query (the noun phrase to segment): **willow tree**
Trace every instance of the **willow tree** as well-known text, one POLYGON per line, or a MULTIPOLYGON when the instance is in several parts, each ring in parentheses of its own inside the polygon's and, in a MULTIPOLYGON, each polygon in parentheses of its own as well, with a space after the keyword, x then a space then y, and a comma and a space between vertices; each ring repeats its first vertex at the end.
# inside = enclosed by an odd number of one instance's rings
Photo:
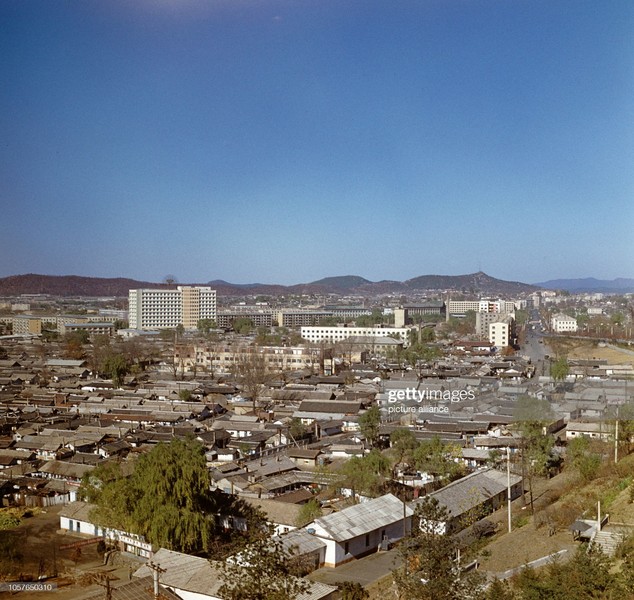
POLYGON ((214 531, 214 518, 217 508, 210 491, 210 478, 207 470, 203 446, 192 438, 184 439, 175 439, 168 443, 160 443, 149 453, 140 457, 135 464, 133 473, 127 477, 119 471, 110 469, 92 474, 83 484, 84 496, 97 505, 96 513, 101 525, 127 529, 132 533, 142 535, 154 545, 181 552, 197 552, 206 551, 211 547, 214 531))
POLYGON ((133 517, 140 529, 142 534, 155 544, 173 550, 187 552, 205 550, 209 547, 213 536, 215 507, 210 495, 210 480, 202 445, 190 437, 186 440, 174 439, 168 444, 159 444, 148 454, 140 457, 134 472, 134 486, 140 493, 140 497, 134 508, 133 517))

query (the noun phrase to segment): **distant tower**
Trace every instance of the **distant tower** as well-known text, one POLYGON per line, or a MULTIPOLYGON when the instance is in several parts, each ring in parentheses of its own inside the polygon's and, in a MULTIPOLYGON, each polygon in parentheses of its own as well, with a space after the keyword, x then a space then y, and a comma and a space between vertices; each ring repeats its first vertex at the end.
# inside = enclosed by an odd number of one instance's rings
POLYGON ((450 314, 449 308, 450 300, 450 294, 447 294, 446 309, 446 321, 448 324, 449 320, 450 314))

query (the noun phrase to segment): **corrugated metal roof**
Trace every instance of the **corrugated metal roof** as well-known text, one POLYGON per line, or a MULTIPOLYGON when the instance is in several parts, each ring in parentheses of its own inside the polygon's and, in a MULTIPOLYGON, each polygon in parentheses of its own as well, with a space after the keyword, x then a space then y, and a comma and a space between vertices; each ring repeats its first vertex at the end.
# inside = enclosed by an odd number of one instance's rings
POLYGON ((387 526, 403 519, 404 511, 407 517, 412 515, 413 511, 393 494, 383 496, 345 509, 339 512, 316 519, 315 524, 322 528, 336 541, 345 541, 387 526))

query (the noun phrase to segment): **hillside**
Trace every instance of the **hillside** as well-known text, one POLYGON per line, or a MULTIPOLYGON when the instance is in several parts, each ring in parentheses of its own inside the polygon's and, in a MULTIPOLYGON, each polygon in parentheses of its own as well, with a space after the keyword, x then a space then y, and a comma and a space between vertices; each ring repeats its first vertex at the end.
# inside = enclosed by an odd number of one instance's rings
POLYGON ((143 282, 125 278, 97 278, 77 276, 58 276, 29 274, 5 277, 0 279, 0 296, 18 296, 22 294, 46 294, 54 296, 86 296, 91 297, 104 296, 127 297, 129 289, 144 287, 167 287, 163 284, 143 282))
MULTIPOLYGON (((217 290, 219 296, 227 296, 267 295, 272 296, 312 294, 320 295, 331 294, 368 296, 395 293, 419 292, 429 290, 453 291, 473 295, 485 294, 490 295, 515 295, 533 291, 539 288, 523 283, 500 280, 481 272, 472 274, 456 276, 428 275, 417 277, 403 282, 387 280, 373 282, 359 276, 352 275, 329 277, 313 282, 288 286, 273 284, 233 284, 220 279, 201 284, 210 286, 217 290)), ((0 278, 0 296, 18 296, 22 294, 47 294, 55 296, 108 296, 127 297, 129 289, 166 287, 166 284, 140 281, 123 278, 98 278, 75 276, 59 276, 28 274, 0 278)))
POLYGON ((594 278, 583 278, 579 279, 562 279, 550 280, 542 283, 534 284, 542 288, 554 290, 564 290, 572 293, 593 292, 599 292, 613 294, 630 293, 634 292, 634 279, 628 278, 617 278, 613 280, 602 280, 594 278))
POLYGON ((511 295, 521 293, 529 293, 539 288, 524 283, 507 281, 494 278, 480 271, 472 274, 456 276, 427 275, 408 280, 405 283, 409 289, 424 290, 432 289, 441 290, 456 290, 476 295, 481 293, 490 294, 507 294, 511 295))

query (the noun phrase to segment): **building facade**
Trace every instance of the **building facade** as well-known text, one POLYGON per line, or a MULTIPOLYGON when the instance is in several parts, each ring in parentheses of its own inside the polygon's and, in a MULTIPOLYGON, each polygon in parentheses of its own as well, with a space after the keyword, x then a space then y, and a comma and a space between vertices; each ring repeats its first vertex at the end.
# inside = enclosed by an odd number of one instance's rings
POLYGON ((578 328, 577 320, 573 317, 571 317, 565 314, 558 314, 553 316, 551 320, 551 328, 554 332, 559 333, 572 332, 576 332, 578 328))
POLYGON ((499 300, 482 299, 478 300, 471 300, 463 301, 449 300, 447 304, 447 313, 458 315, 464 314, 469 311, 489 313, 507 313, 514 312, 516 307, 514 301, 498 299, 499 300))
POLYGON ((182 366, 185 372, 190 372, 196 369, 205 370, 209 372, 230 372, 240 361, 256 354, 263 361, 269 371, 273 372, 294 370, 311 369, 319 372, 321 362, 325 356, 331 356, 331 351, 326 349, 301 347, 249 346, 233 346, 224 344, 208 345, 192 345, 183 344, 176 346, 174 358, 176 365, 182 366))
POLYGON ((216 320, 217 312, 217 304, 216 291, 204 286, 179 286, 175 289, 137 289, 129 291, 129 325, 131 329, 147 330, 158 329, 172 329, 181 325, 188 330, 196 329, 199 320, 204 319, 216 320))
POLYGON ((392 337, 402 340, 404 346, 408 346, 410 328, 366 327, 349 327, 327 326, 307 326, 301 328, 301 334, 302 338, 311 343, 317 344, 325 341, 334 343, 343 341, 354 336, 363 336, 379 338, 388 337, 392 337))

